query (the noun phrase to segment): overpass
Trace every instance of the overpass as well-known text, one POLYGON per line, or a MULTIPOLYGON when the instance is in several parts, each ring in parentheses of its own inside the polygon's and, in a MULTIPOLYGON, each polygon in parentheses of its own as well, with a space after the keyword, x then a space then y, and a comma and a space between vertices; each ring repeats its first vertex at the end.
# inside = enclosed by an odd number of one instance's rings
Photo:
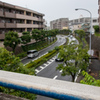
POLYGON ((41 77, 29 75, 17 73, 5 71, 0 70, 0 86, 6 87, 19 90, 22 91, 28 92, 40 95, 49 97, 62 100, 100 100, 100 87, 93 86, 87 85, 76 83, 69 82, 67 81, 55 80, 41 77))

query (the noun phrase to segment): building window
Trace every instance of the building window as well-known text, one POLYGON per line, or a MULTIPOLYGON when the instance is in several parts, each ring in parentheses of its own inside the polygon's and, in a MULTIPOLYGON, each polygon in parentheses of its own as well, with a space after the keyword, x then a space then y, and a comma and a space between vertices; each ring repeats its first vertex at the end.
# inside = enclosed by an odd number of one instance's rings
POLYGON ((26 12, 26 15, 31 16, 31 12, 26 12))
POLYGON ((92 21, 95 23, 98 21, 96 19, 92 21))
POLYGON ((3 11, 3 9, 4 8, 0 7, 0 11, 3 11))

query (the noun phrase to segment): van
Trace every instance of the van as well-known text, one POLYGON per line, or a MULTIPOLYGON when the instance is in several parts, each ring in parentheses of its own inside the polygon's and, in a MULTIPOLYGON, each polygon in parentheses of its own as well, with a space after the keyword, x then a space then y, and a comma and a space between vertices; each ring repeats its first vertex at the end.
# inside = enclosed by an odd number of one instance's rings
POLYGON ((39 52, 36 50, 29 50, 27 53, 27 57, 30 58, 31 58, 35 57, 39 55, 39 52))

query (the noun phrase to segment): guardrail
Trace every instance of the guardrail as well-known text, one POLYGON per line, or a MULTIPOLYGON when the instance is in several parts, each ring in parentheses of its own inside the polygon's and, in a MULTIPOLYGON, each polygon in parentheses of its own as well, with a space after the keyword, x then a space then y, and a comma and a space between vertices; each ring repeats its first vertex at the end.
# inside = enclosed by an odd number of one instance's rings
POLYGON ((28 92, 40 95, 49 97, 62 100, 92 100, 90 99, 95 100, 100 100, 100 87, 85 85, 77 83, 67 82, 68 81, 54 80, 50 79, 36 76, 21 74, 12 72, 4 71, 0 71, 0 86, 2 86, 10 88, 19 90, 28 92))

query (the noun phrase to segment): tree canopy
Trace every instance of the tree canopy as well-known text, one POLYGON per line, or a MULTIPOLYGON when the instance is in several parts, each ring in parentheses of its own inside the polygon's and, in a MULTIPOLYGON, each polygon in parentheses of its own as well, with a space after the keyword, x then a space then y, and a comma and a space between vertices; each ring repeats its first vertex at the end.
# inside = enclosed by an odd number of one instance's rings
POLYGON ((96 26, 93 26, 95 30, 95 32, 97 32, 98 34, 99 30, 99 26, 98 25, 94 25, 96 26))
POLYGON ((80 39, 84 38, 86 34, 84 30, 77 30, 73 31, 76 32, 74 33, 78 35, 80 39))
POLYGON ((21 37, 22 42, 20 43, 25 44, 26 44, 32 41, 31 40, 30 32, 24 32, 22 33, 23 35, 21 37))
MULTIPOLYGON (((15 55, 11 54, 13 53, 8 51, 4 48, 1 48, 0 46, 0 70, 3 70, 8 71, 21 73, 25 74, 29 74, 32 72, 28 69, 26 69, 20 61, 19 57, 15 57, 15 55)), ((21 91, 16 90, 7 88, 0 86, 0 91, 11 95, 11 94, 17 96, 23 97, 31 100, 35 100, 36 99, 36 95, 32 94, 27 92, 21 91)))
POLYGON ((13 50, 14 53, 15 51, 16 46, 20 43, 20 41, 18 35, 18 33, 17 32, 9 31, 9 32, 5 34, 4 44, 6 48, 7 46, 11 47, 13 50))
POLYGON ((88 51, 87 47, 83 48, 83 44, 82 43, 78 45, 79 44, 75 44, 71 42, 71 43, 68 44, 70 45, 63 46, 60 51, 59 54, 59 58, 60 58, 64 59, 63 64, 59 64, 57 68, 57 70, 62 70, 62 74, 63 76, 67 75, 71 75, 72 77, 72 81, 74 82, 76 74, 77 74, 79 70, 86 70, 87 66, 88 66, 89 62, 88 60, 89 56, 87 52, 88 51))

